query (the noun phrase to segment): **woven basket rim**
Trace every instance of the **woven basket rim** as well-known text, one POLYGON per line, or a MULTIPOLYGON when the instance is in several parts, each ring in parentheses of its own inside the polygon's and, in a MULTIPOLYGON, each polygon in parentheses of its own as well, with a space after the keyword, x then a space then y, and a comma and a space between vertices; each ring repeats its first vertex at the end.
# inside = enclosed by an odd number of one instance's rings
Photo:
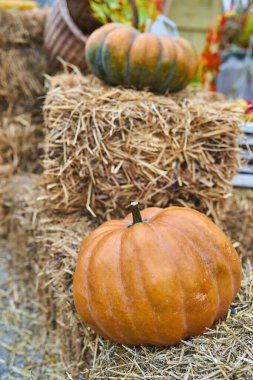
POLYGON ((70 15, 67 3, 67 0, 58 0, 58 3, 61 15, 66 24, 77 39, 79 39, 82 43, 86 43, 87 39, 87 38, 74 22, 70 15))

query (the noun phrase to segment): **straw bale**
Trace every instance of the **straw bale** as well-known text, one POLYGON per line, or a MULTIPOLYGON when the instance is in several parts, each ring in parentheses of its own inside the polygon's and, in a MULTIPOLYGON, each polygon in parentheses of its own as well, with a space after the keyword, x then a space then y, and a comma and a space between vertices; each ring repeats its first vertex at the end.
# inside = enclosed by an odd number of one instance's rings
POLYGON ((43 138, 43 123, 34 121, 31 112, 17 116, 0 116, 0 236, 5 237, 7 234, 8 221, 9 215, 9 209, 4 198, 6 194, 6 187, 12 176, 23 172, 32 173, 41 173, 42 167, 40 160, 43 152, 42 146, 43 138))
POLYGON ((44 74, 49 72, 49 65, 43 47, 43 36, 46 17, 46 10, 26 11, 6 11, 0 10, 0 106, 0 111, 8 110, 9 113, 17 113, 22 111, 23 109, 30 110, 38 107, 38 97, 40 97, 45 93, 44 84, 44 74))
POLYGON ((6 242, 0 241, 0 260, 1 264, 0 273, 0 336, 0 376, 2 380, 7 379, 34 379, 39 380, 66 379, 66 372, 61 360, 60 342, 55 332, 51 330, 48 322, 45 317, 40 301, 36 296, 35 285, 33 281, 23 283, 23 277, 13 272, 8 264, 8 259, 10 254, 6 242))
POLYGON ((42 231, 44 226, 44 233, 41 237, 41 245, 47 248, 38 256, 45 255, 44 266, 40 275, 43 279, 45 294, 50 288, 51 294, 50 301, 55 308, 56 322, 56 330, 61 338, 63 355, 68 367, 69 372, 74 379, 81 372, 84 378, 95 379, 199 379, 250 379, 252 374, 253 354, 252 342, 253 336, 252 324, 253 312, 252 298, 253 280, 253 269, 249 262, 244 265, 244 277, 240 293, 233 304, 233 308, 224 319, 217 323, 203 335, 184 341, 175 347, 163 348, 148 347, 130 348, 112 343, 96 336, 85 324, 81 322, 75 311, 73 300, 72 289, 73 274, 81 240, 95 224, 92 220, 80 215, 74 215, 61 219, 46 218, 42 224, 42 231))
POLYGON ((10 263, 13 270, 21 275, 29 281, 34 278, 38 272, 38 264, 37 249, 35 241, 35 237, 37 229, 37 223, 40 213, 43 209, 38 201, 40 190, 39 184, 41 177, 35 174, 26 174, 15 175, 11 177, 4 187, 3 202, 6 211, 7 219, 7 235, 8 245, 11 253, 10 258, 11 258, 10 263))
POLYGON ((1 238, 5 238, 7 237, 8 223, 8 208, 7 210, 3 200, 3 197, 7 181, 8 181, 8 177, 7 177, 0 172, 0 240, 1 238))
POLYGON ((97 221, 79 214, 73 214, 66 218, 60 216, 56 219, 51 213, 43 213, 39 220, 36 238, 36 242, 38 249, 39 266, 38 281, 40 288, 40 293, 44 303, 48 308, 50 317, 58 329, 63 345, 65 341, 68 347, 65 352, 65 358, 67 362, 72 358, 79 360, 81 349, 82 351, 81 342, 79 336, 79 323, 76 319, 76 315, 73 316, 73 300, 71 294, 73 270, 75 266, 78 250, 83 237, 89 233, 93 227, 97 226, 97 221), (74 323, 67 324, 72 318, 74 323), (64 325, 64 329, 60 328, 64 325))
POLYGON ((7 115, 0 117, 0 176, 9 176, 19 172, 28 172, 39 173, 43 170, 40 161, 43 151, 44 128, 43 123, 34 122, 31 113, 26 113, 16 116, 7 116, 7 115))
POLYGON ((43 43, 43 36, 44 28, 48 11, 45 9, 36 9, 38 10, 26 11, 12 11, 0 10, 0 47, 9 47, 10 45, 13 47, 30 46, 30 47, 44 44, 43 43))
POLYGON ((232 196, 227 199, 222 213, 221 222, 223 227, 226 232, 230 237, 231 241, 235 243, 238 247, 237 249, 240 254, 244 257, 250 257, 253 263, 253 189, 233 189, 232 196))
POLYGON ((193 91, 186 90, 174 95, 160 96, 151 93, 113 87, 106 85, 91 75, 84 77, 76 71, 69 74, 65 73, 51 78, 44 108, 44 115, 46 127, 46 156, 44 161, 45 173, 44 177, 48 193, 48 206, 57 211, 71 212, 86 208, 94 215, 104 215, 108 218, 125 214, 129 206, 131 200, 137 200, 145 206, 153 205, 164 207, 171 204, 190 205, 214 217, 221 201, 231 189, 231 181, 239 165, 237 137, 240 133, 239 120, 235 114, 226 110, 226 104, 207 101, 193 91))
POLYGON ((39 239, 40 233, 38 228, 40 219, 45 212, 43 197, 43 190, 40 185, 41 179, 41 175, 29 173, 20 173, 13 176, 6 180, 0 195, 1 204, 3 205, 3 213, 4 217, 2 225, 10 254, 9 257, 9 265, 13 273, 29 285, 32 281, 40 300, 43 312, 47 314, 48 320, 52 322, 55 318, 54 313, 54 306, 48 300, 50 290, 45 297, 38 277, 40 270, 44 263, 45 256, 39 257, 39 252, 46 247, 39 247, 39 239))
POLYGON ((12 48, 5 50, 0 48, 0 102, 2 111, 7 110, 12 114, 14 109, 16 113, 20 112, 18 108, 24 109, 28 111, 36 107, 40 107, 38 97, 44 96, 44 75, 48 70, 48 64, 43 50, 39 48, 21 47, 23 48, 12 48))

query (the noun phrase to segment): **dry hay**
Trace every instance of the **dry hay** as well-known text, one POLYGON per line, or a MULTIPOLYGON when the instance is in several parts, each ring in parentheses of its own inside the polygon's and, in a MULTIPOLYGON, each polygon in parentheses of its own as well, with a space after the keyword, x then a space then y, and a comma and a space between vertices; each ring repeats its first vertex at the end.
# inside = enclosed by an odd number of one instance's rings
POLYGON ((233 313, 229 312, 225 319, 217 323, 203 335, 183 342, 176 347, 166 348, 145 347, 137 348, 130 348, 112 343, 98 337, 80 321, 75 311, 73 302, 72 287, 73 274, 81 240, 93 226, 94 222, 83 216, 73 215, 64 219, 55 220, 45 217, 40 227, 44 232, 40 239, 40 243, 45 249, 38 255, 44 257, 44 264, 40 276, 43 280, 44 286, 44 296, 50 293, 50 301, 54 308, 56 320, 56 329, 62 341, 63 356, 74 379, 77 374, 78 370, 86 377, 90 379, 199 379, 251 379, 252 374, 253 356, 252 342, 253 338, 252 322, 253 314, 252 294, 253 284, 253 269, 248 262, 244 267, 244 278, 240 292, 233 305, 233 313))
POLYGON ((7 240, 11 255, 10 256, 10 265, 14 272, 20 275, 29 282, 34 279, 38 270, 38 262, 37 251, 35 241, 35 237, 37 229, 37 221, 41 211, 38 199, 40 192, 39 183, 41 179, 39 175, 33 174, 24 174, 11 177, 4 187, 3 202, 5 209, 7 229, 7 240))
POLYGON ((48 321, 54 319, 54 309, 52 305, 44 295, 41 298, 41 285, 38 276, 37 276, 44 262, 44 257, 39 258, 39 251, 45 247, 39 248, 39 240, 36 236, 40 236, 38 228, 38 224, 40 219, 45 212, 43 197, 43 190, 40 185, 41 179, 40 175, 29 173, 21 173, 13 176, 6 180, 3 189, 0 199, 3 206, 3 220, 2 227, 9 251, 9 267, 12 273, 22 279, 23 283, 29 286, 32 281, 40 298, 41 307, 48 317, 48 321))
POLYGON ((7 232, 7 226, 9 214, 9 210, 4 199, 8 182, 12 176, 23 172, 34 173, 41 173, 42 169, 40 160, 43 152, 42 148, 43 134, 43 123, 34 123, 31 113, 27 113, 16 116, 0 116, 0 236, 6 236, 7 232))
POLYGON ((7 234, 8 226, 8 212, 5 206, 3 199, 4 192, 5 190, 6 184, 8 181, 8 177, 7 177, 0 172, 0 238, 6 238, 7 234))
POLYGON ((253 260, 253 189, 234 189, 231 197, 227 199, 222 217, 222 224, 224 229, 230 237, 231 240, 238 245, 237 251, 244 257, 249 257, 253 260))
POLYGON ((38 10, 27 11, 10 11, 0 10, 0 47, 12 45, 14 47, 28 46, 32 47, 43 44, 43 35, 44 27, 47 15, 47 10, 38 10))
POLYGON ((40 293, 43 300, 43 304, 47 306, 50 317, 56 326, 63 345, 66 343, 65 350, 65 358, 66 362, 72 359, 79 360, 82 349, 79 333, 79 323, 73 313, 73 304, 72 293, 70 297, 70 291, 72 284, 73 269, 75 265, 79 246, 83 237, 88 234, 97 223, 95 220, 91 220, 86 217, 75 214, 65 218, 59 217, 56 221, 53 215, 43 213, 39 220, 36 238, 36 242, 38 249, 38 255, 40 272, 38 275, 38 280, 40 288, 40 293))
POLYGON ((44 94, 44 73, 48 71, 46 58, 41 50, 32 48, 25 48, 5 50, 0 48, 0 101, 2 109, 7 109, 8 113, 16 112, 20 112, 24 109, 28 111, 33 109, 35 107, 39 107, 39 103, 38 98, 44 94))
POLYGON ((9 176, 19 172, 27 171, 28 172, 38 173, 42 171, 42 167, 40 162, 41 156, 43 152, 42 147, 43 149, 44 130, 43 123, 35 123, 30 112, 16 116, 4 116, 0 117, 0 178, 3 176, 9 176))
POLYGON ((9 252, 5 243, 0 240, 0 336, 0 374, 1 380, 22 379, 34 379, 38 380, 55 379, 66 379, 66 372, 61 361, 59 340, 57 336, 50 328, 48 321, 45 318, 40 302, 36 297, 35 284, 31 280, 28 284, 23 282, 22 277, 9 271, 8 260, 9 252))
POLYGON ((234 113, 224 110, 226 104, 208 102, 186 90, 175 95, 161 96, 150 93, 107 86, 93 76, 82 77, 80 73, 67 73, 51 78, 50 88, 45 101, 44 112, 46 127, 45 183, 48 191, 48 207, 65 213, 87 208, 94 215, 104 215, 108 218, 126 214, 131 200, 139 200, 143 206, 153 205, 162 207, 172 204, 189 205, 214 216, 220 202, 231 189, 231 180, 235 174, 239 164, 237 138, 240 133, 239 122, 234 113))
POLYGON ((6 11, 0 10, 0 103, 1 105, 0 110, 3 111, 7 109, 9 113, 16 112, 20 112, 19 108, 29 110, 38 106, 38 97, 44 94, 44 73, 48 72, 49 68, 43 47, 43 36, 46 17, 46 11, 42 10, 30 11, 25 12, 21 11, 6 11))

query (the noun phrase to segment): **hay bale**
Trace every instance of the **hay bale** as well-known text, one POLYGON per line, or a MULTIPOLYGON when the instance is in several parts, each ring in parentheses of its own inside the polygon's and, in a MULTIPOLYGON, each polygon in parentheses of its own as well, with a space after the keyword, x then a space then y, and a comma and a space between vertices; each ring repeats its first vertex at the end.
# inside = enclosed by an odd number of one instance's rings
POLYGON ((28 281, 35 280, 36 273, 38 273, 38 262, 37 251, 35 241, 35 236, 37 229, 37 223, 40 212, 40 206, 38 199, 40 192, 39 184, 41 177, 38 175, 29 173, 31 174, 14 175, 7 181, 4 188, 3 201, 7 217, 7 227, 8 231, 7 235, 8 246, 11 252, 10 259, 10 266, 15 273, 18 274, 28 281))
POLYGON ((8 110, 8 113, 16 113, 20 112, 24 109, 28 111, 33 109, 35 106, 39 107, 39 102, 38 98, 44 94, 44 75, 48 70, 46 58, 43 51, 41 49, 29 48, 24 48, 4 50, 0 48, 0 101, 2 110, 8 110))
MULTIPOLYGON (((64 358, 66 362, 73 361, 79 362, 81 353, 83 349, 83 337, 93 335, 89 330, 85 329, 81 332, 80 326, 84 326, 80 321, 74 311, 74 306, 72 294, 72 287, 73 273, 76 262, 79 247, 83 237, 89 233, 97 222, 79 214, 74 214, 66 218, 59 217, 58 219, 49 214, 44 213, 39 220, 36 241, 38 249, 38 253, 40 273, 38 273, 38 278, 40 289, 41 299, 49 312, 49 316, 57 330, 63 346, 65 347, 64 352, 64 358)), ((84 354, 83 358, 90 355, 89 349, 84 354)), ((88 364, 88 360, 86 357, 86 364, 88 364)))
POLYGON ((4 116, 0 117, 0 174, 7 176, 22 172, 38 173, 42 171, 42 167, 40 161, 43 150, 44 128, 43 123, 37 123, 33 122, 33 118, 31 113, 26 113, 16 116, 4 116))
POLYGON ((105 85, 93 76, 82 77, 80 73, 63 74, 52 78, 49 84, 50 88, 45 101, 44 110, 46 129, 46 157, 44 162, 45 172, 44 176, 48 194, 48 207, 64 212, 73 212, 86 208, 94 215, 104 215, 108 218, 126 214, 131 200, 138 200, 144 206, 154 205, 164 207, 172 204, 189 205, 215 217, 215 213, 224 197, 231 189, 231 181, 237 170, 239 163, 237 138, 240 134, 239 121, 235 114, 226 110, 226 104, 211 103, 187 90, 175 95, 161 96, 146 92, 117 88, 105 85))
POLYGON ((253 189, 234 189, 231 197, 227 199, 223 213, 222 212, 221 222, 224 229, 229 236, 232 242, 236 243, 238 252, 244 257, 250 257, 253 263, 253 189))
POLYGON ((0 311, 1 371, 1 380, 6 379, 41 379, 66 379, 66 374, 61 361, 59 340, 54 332, 49 329, 49 324, 42 310, 40 300, 37 298, 34 283, 23 282, 22 278, 14 273, 8 265, 8 258, 9 254, 8 247, 0 240, 1 281, 0 302, 0 311))
POLYGON ((39 106, 38 98, 44 94, 44 74, 49 71, 49 65, 47 61, 43 47, 43 39, 44 27, 46 19, 46 10, 26 11, 8 11, 0 10, 0 105, 1 103, 0 112, 6 110, 10 113, 23 111, 23 109, 30 110, 39 106))
POLYGON ((45 284, 43 282, 46 278, 37 276, 48 261, 49 257, 45 255, 39 255, 39 253, 47 249, 46 245, 40 245, 46 243, 40 241, 41 232, 38 227, 42 225, 40 218, 45 222, 45 211, 43 197, 43 190, 40 185, 41 179, 40 175, 29 173, 22 173, 14 175, 7 180, 2 188, 0 199, 4 212, 4 220, 2 227, 5 233, 6 242, 9 252, 9 269, 15 277, 20 278, 25 285, 26 282, 28 293, 31 282, 40 301, 40 307, 47 316, 48 322, 54 322, 55 318, 55 307, 51 298, 53 293, 52 290, 47 288, 47 292, 44 291, 45 284))
POLYGON ((8 221, 9 215, 9 208, 6 204, 6 188, 9 187, 8 183, 11 179, 11 177, 24 172, 38 174, 42 172, 41 157, 43 150, 42 144, 44 136, 43 127, 43 123, 37 123, 32 120, 33 118, 31 112, 17 116, 0 116, 0 236, 5 237, 7 234, 8 221))
POLYGON ((9 172, 8 168, 5 167, 4 169, 7 170, 7 175, 6 177, 6 173, 1 172, 1 167, 0 170, 0 239, 4 239, 7 237, 8 225, 8 209, 6 209, 5 203, 3 200, 6 184, 8 180, 8 176, 7 178, 9 172))
POLYGON ((35 47, 43 44, 43 34, 45 22, 47 15, 47 10, 36 9, 31 11, 12 11, 0 10, 0 47, 9 47, 10 44, 13 47, 19 47, 23 46, 30 47, 35 47))
POLYGON ((91 221, 79 215, 71 216, 64 219, 44 219, 44 234, 39 242, 47 249, 40 255, 45 255, 44 266, 40 276, 44 278, 45 292, 51 291, 50 301, 55 309, 56 327, 62 342, 63 355, 69 372, 74 376, 79 375, 79 371, 90 379, 107 379, 111 378, 120 379, 124 378, 135 379, 149 378, 154 379, 172 378, 181 379, 187 374, 190 379, 201 379, 208 378, 217 380, 225 378, 249 378, 252 370, 252 360, 253 351, 250 343, 253 337, 251 325, 253 315, 252 305, 253 268, 248 264, 244 267, 244 278, 239 295, 233 305, 236 315, 229 312, 226 318, 216 324, 203 335, 180 343, 177 347, 160 348, 150 347, 130 348, 112 343, 98 337, 81 322, 75 311, 73 300, 72 289, 73 274, 81 240, 93 226, 91 221))

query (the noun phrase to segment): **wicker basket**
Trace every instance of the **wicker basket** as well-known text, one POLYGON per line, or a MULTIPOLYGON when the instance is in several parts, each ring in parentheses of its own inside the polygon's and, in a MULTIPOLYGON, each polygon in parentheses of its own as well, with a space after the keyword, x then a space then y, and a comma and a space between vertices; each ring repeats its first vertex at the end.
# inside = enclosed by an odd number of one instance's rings
POLYGON ((85 47, 87 38, 79 28, 75 24, 70 15, 67 3, 67 0, 58 0, 50 13, 49 13, 45 29, 44 41, 45 47, 51 61, 55 66, 59 66, 59 57, 65 61, 78 66, 81 70, 85 70, 86 66, 85 57, 85 47))

